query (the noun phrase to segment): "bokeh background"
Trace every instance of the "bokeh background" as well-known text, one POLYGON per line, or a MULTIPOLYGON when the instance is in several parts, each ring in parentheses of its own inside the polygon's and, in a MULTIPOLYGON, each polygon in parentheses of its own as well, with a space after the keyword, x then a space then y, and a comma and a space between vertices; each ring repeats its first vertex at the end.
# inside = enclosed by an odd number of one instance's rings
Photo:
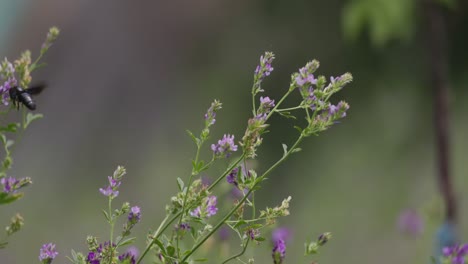
MULTIPOLYGON (((278 225, 290 228, 295 236, 288 244, 286 263, 310 263, 311 259, 303 257, 303 241, 313 239, 324 231, 333 231, 334 238, 317 259, 322 263, 426 263, 433 251, 434 233, 441 221, 442 209, 437 187, 433 119, 433 90, 429 73, 430 55, 425 34, 427 27, 419 1, 354 0, 306 1, 299 0, 227 1, 138 1, 106 0, 100 1, 19 0, 0 2, 0 54, 12 60, 23 50, 30 49, 36 55, 49 27, 55 25, 61 29, 61 35, 45 58, 48 66, 35 72, 33 80, 47 80, 49 88, 36 98, 39 112, 45 115, 44 119, 33 124, 15 150, 13 175, 18 177, 31 176, 34 183, 19 202, 1 208, 1 224, 6 225, 10 216, 19 211, 27 221, 24 229, 12 238, 7 249, 0 251, 0 263, 36 263, 40 245, 49 241, 57 244, 60 253, 56 263, 66 263, 70 250, 86 251, 85 238, 90 233, 106 239, 107 227, 100 211, 106 204, 106 199, 98 192, 117 165, 124 165, 128 171, 118 201, 127 201, 142 206, 143 220, 135 233, 140 236, 136 246, 143 249, 143 236, 164 218, 164 206, 177 188, 174 179, 188 175, 195 148, 184 130, 199 131, 204 113, 215 97, 224 103, 211 139, 216 139, 224 133, 233 133, 240 139, 250 112, 250 89, 254 70, 263 51, 273 51, 276 55, 273 74, 265 82, 266 95, 278 100, 288 86, 290 74, 315 57, 321 62, 320 74, 336 76, 345 72, 352 72, 355 80, 334 99, 347 99, 351 106, 346 119, 325 133, 304 142, 302 152, 276 170, 257 196, 261 207, 278 205, 288 195, 292 195, 291 216, 281 219, 278 225), (399 215, 405 208, 415 208, 425 220, 424 233, 416 237, 398 233, 397 220, 399 215)), ((467 4, 463 1, 442 1, 448 14, 448 45, 445 51, 449 55, 451 168, 459 209, 459 236, 466 239, 468 234, 466 207, 468 128, 468 90, 468 27, 467 4)), ((290 143, 296 132, 289 123, 276 118, 260 152, 259 170, 273 163, 282 153, 281 143, 290 143)), ((271 246, 267 243, 247 253, 260 263, 271 263, 271 246)), ((214 178, 217 171, 208 171, 205 176, 214 178)), ((238 242, 232 241, 232 252, 237 251, 238 242)), ((218 254, 216 249, 202 254, 218 254)))

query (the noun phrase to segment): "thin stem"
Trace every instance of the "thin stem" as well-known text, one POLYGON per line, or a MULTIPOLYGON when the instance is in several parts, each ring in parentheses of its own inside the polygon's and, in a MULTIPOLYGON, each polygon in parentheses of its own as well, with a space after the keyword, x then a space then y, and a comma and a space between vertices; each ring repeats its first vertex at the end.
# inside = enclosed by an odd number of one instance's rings
POLYGON ((114 217, 112 213, 112 208, 111 206, 112 202, 112 198, 110 194, 108 201, 108 214, 110 218, 110 242, 109 247, 111 248, 110 261, 113 259, 114 249, 112 245, 113 244, 113 240, 114 228, 115 221, 114 217))
POLYGON ((294 110, 303 109, 304 107, 300 105, 299 106, 287 108, 280 109, 276 109, 277 112, 290 111, 294 110))
POLYGON ((221 263, 224 264, 243 255, 244 254, 249 243, 250 239, 247 239, 247 240, 244 245, 241 252, 230 257, 223 262, 221 263))
POLYGON ((228 174, 236 167, 239 165, 239 164, 244 158, 246 154, 244 152, 239 158, 239 159, 234 162, 223 174, 219 177, 209 186, 207 190, 210 191, 228 174))
POLYGON ((302 133, 293 145, 288 151, 287 153, 268 169, 262 176, 258 178, 256 182, 250 190, 247 193, 231 211, 211 230, 202 240, 198 242, 182 260, 182 264, 186 260, 212 235, 240 208, 260 182, 262 182, 265 177, 285 160, 287 159, 292 152, 302 140, 305 137, 302 133))
MULTIPOLYGON (((192 168, 192 170, 191 174, 189 178, 189 182, 186 188, 183 202, 181 214, 178 222, 178 226, 180 226, 185 215, 187 199, 189 194, 190 188, 193 182, 193 176, 197 175, 199 172, 194 170, 194 168, 192 168)), ((197 144, 197 149, 195 157, 194 164, 198 164, 198 161, 201 147, 203 143, 201 140, 201 144, 197 144)), ((179 236, 176 236, 176 252, 178 257, 180 257, 179 252, 179 240, 180 240, 179 236)))
POLYGON ((157 230, 152 237, 153 237, 152 241, 149 243, 136 263, 139 264, 145 256, 149 251, 154 244, 158 237, 166 230, 169 225, 179 217, 181 213, 179 212, 178 214, 174 215, 174 216, 166 225, 165 222, 169 219, 169 215, 167 215, 161 223, 157 230))
POLYGON ((294 89, 293 90, 291 86, 288 90, 278 102, 275 106, 270 112, 267 116, 266 119, 267 121, 276 110, 277 112, 277 110, 281 104, 289 95, 294 89))

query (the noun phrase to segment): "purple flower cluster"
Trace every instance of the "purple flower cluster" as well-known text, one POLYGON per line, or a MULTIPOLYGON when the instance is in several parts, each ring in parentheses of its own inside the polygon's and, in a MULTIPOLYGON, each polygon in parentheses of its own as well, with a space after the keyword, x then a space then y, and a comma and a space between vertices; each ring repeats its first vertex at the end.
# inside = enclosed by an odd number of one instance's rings
POLYGON ((331 104, 330 104, 328 109, 330 118, 331 117, 335 117, 340 118, 346 117, 346 112, 349 108, 349 106, 346 102, 342 101, 340 101, 336 106, 331 104))
POLYGON ((311 85, 314 84, 314 85, 317 84, 317 80, 312 73, 315 70, 312 70, 312 63, 310 62, 306 64, 306 66, 300 69, 299 68, 299 73, 296 77, 295 80, 297 84, 301 87, 308 83, 311 85))
POLYGON ((258 229, 250 228, 249 228, 246 233, 248 237, 252 240, 254 240, 258 237, 260 236, 260 231, 258 229))
POLYGON ((198 207, 189 213, 193 217, 199 217, 197 218, 206 217, 210 217, 216 214, 218 210, 219 209, 215 206, 217 205, 217 200, 216 196, 211 196, 207 197, 205 202, 202 206, 198 206, 198 207))
POLYGON ((10 97, 9 94, 9 90, 16 85, 17 81, 13 78, 9 78, 8 80, 3 83, 4 84, 0 86, 0 93, 2 100, 2 104, 6 106, 10 103, 8 101, 10 97))
POLYGON ((7 193, 11 193, 16 191, 20 186, 20 181, 12 177, 5 177, 1 179, 0 182, 3 186, 3 192, 7 193))
POLYGON ((116 244, 112 243, 112 244, 108 241, 107 241, 103 244, 99 244, 99 246, 89 252, 88 253, 86 260, 87 262, 85 263, 94 264, 100 264, 103 259, 110 251, 111 249, 116 247, 116 244))
POLYGON ((58 253, 55 249, 55 244, 49 243, 43 245, 40 250, 39 259, 42 263, 47 264, 51 263, 54 258, 58 255, 58 253))
POLYGON ((237 179, 239 171, 239 167, 234 168, 227 176, 226 179, 229 184, 233 184, 237 186, 238 184, 237 179))
POLYGON ((215 156, 220 157, 224 155, 226 156, 224 157, 229 157, 231 153, 237 151, 238 146, 236 145, 235 144, 234 139, 234 135, 231 136, 230 134, 225 134, 222 139, 218 140, 218 144, 212 144, 211 147, 212 151, 213 151, 215 156))
POLYGON ((267 115, 275 105, 274 100, 272 100, 268 97, 260 97, 260 105, 257 112, 257 116, 262 115, 267 115))
POLYGON ((125 260, 125 263, 134 264, 136 263, 136 256, 131 253, 132 252, 128 252, 118 256, 119 261, 124 262, 125 260))
POLYGON ((222 104, 219 101, 215 100, 207 111, 207 113, 205 113, 204 118, 206 122, 205 126, 208 127, 214 124, 216 121, 215 116, 216 118, 216 111, 220 109, 222 104))
POLYGON ((128 215, 128 220, 131 225, 134 225, 140 221, 141 217, 141 212, 140 207, 136 206, 132 206, 128 215))
POLYGON ((397 227, 398 225, 398 230, 403 233, 412 236, 417 236, 421 235, 424 229, 424 225, 423 220, 416 210, 412 209, 406 209, 399 215, 398 220, 397 227))
POLYGON ((6 193, 14 193, 21 188, 31 183, 31 179, 27 177, 19 180, 15 178, 11 177, 5 177, 1 179, 0 182, 3 186, 3 192, 6 193))
POLYGON ((267 76, 271 75, 269 74, 275 69, 272 67, 272 63, 275 57, 274 57, 273 53, 269 52, 266 52, 264 56, 263 54, 260 58, 260 65, 257 66, 255 70, 255 75, 258 76, 259 79, 262 80, 267 76))
POLYGON ((273 243, 275 243, 280 240, 286 242, 290 241, 291 237, 292 237, 291 232, 288 228, 284 227, 280 228, 278 228, 273 231, 272 234, 272 239, 273 243))
POLYGON ((285 257, 286 251, 286 245, 284 241, 280 239, 274 243, 273 251, 272 249, 272 255, 274 263, 275 264, 282 264, 285 257))
POLYGON ((111 176, 108 176, 109 184, 108 186, 104 188, 100 188, 99 191, 104 195, 113 198, 117 197, 119 193, 118 188, 120 186, 121 182, 119 179, 116 179, 111 176))
POLYGON ((446 257, 450 258, 452 264, 465 264, 465 257, 468 253, 468 244, 463 244, 465 245, 456 245, 452 247, 445 247, 443 250, 443 255, 446 257))

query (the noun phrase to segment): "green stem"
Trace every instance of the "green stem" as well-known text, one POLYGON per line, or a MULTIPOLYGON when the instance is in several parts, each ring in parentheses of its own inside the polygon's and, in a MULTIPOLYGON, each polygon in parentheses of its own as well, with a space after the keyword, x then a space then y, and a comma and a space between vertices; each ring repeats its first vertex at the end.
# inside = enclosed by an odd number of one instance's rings
POLYGON ((234 162, 223 174, 219 177, 209 186, 207 190, 210 191, 228 174, 236 167, 239 165, 239 164, 244 158, 246 154, 244 152, 239 158, 239 159, 234 162))
POLYGON ((113 238, 115 221, 114 217, 112 213, 112 209, 111 204, 112 204, 112 200, 111 196, 109 196, 108 205, 108 214, 110 218, 110 243, 109 247, 111 248, 110 260, 109 258, 110 263, 112 263, 112 261, 114 253, 114 249, 112 245, 113 243, 113 238))
POLYGON ((253 186, 247 193, 231 211, 211 230, 206 236, 193 247, 190 251, 181 261, 181 264, 188 259, 202 244, 222 226, 238 209, 242 206, 249 196, 257 186, 267 175, 277 167, 285 160, 288 158, 291 153, 303 139, 304 135, 302 133, 293 145, 283 157, 281 158, 266 171, 262 176, 258 178, 256 182, 253 186))
POLYGON ((161 234, 166 230, 169 225, 179 217, 181 213, 179 213, 175 215, 174 216, 170 221, 166 223, 166 222, 169 218, 169 215, 167 215, 161 223, 157 230, 152 237, 153 237, 152 241, 149 243, 140 257, 137 262, 137 264, 139 264, 145 256, 148 253, 152 246, 161 234))
POLYGON ((267 116, 266 119, 267 121, 276 110, 277 112, 277 110, 281 104, 289 95, 292 91, 293 91, 295 90, 291 88, 293 87, 290 87, 288 90, 278 102, 275 106, 270 112, 267 116))
MULTIPOLYGON (((181 214, 178 222, 178 226, 180 226, 185 215, 186 205, 191 185, 193 182, 193 176, 198 175, 199 171, 195 171, 192 167, 192 170, 187 187, 186 187, 182 208, 181 214)), ((198 161, 201 147, 203 143, 201 140, 201 144, 197 144, 197 149, 195 157, 194 164, 198 165, 198 161)), ((176 252, 178 257, 180 257, 179 252, 179 240, 180 240, 179 236, 176 236, 176 252)))
POLYGON ((276 109, 277 112, 288 111, 301 109, 305 108, 303 107, 299 105, 299 106, 287 108, 280 109, 276 109))
POLYGON ((223 262, 221 263, 224 264, 243 255, 244 254, 249 243, 250 239, 247 239, 247 240, 244 246, 243 247, 242 251, 237 254, 234 255, 230 257, 223 262))

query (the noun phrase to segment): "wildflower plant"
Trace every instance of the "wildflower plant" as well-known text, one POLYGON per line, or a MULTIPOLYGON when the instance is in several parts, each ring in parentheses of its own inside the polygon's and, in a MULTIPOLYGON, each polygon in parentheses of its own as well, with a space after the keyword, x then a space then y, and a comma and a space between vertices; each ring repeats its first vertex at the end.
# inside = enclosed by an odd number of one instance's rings
MULTIPOLYGON (((180 264, 191 263, 196 260, 207 260, 196 254, 200 247, 220 229, 230 228, 236 234, 240 242, 239 252, 216 263, 227 263, 235 260, 244 263, 253 263, 253 259, 242 259, 250 243, 259 244, 263 242, 265 229, 274 225, 278 218, 289 215, 289 204, 292 197, 286 197, 280 205, 259 210, 255 207, 254 193, 260 190, 263 183, 271 173, 276 168, 293 154, 300 151, 299 145, 306 138, 312 135, 316 135, 329 128, 340 119, 346 116, 346 112, 349 108, 348 104, 342 101, 335 105, 329 99, 352 80, 351 74, 347 73, 337 77, 331 77, 329 83, 323 75, 315 77, 314 73, 319 68, 319 62, 315 60, 308 63, 297 72, 292 74, 290 84, 283 97, 276 101, 267 96, 258 96, 263 93, 262 82, 273 70, 272 63, 275 57, 273 53, 267 51, 260 59, 260 63, 254 71, 254 83, 252 89, 252 116, 247 122, 247 127, 243 136, 237 143, 234 135, 227 133, 220 139, 211 144, 212 157, 206 161, 199 154, 209 139, 210 131, 216 121, 215 117, 222 106, 218 99, 213 102, 205 115, 204 127, 198 136, 194 132, 187 131, 196 146, 195 156, 192 161, 192 169, 186 181, 177 177, 178 193, 172 197, 166 208, 166 216, 156 230, 148 238, 148 243, 136 263, 142 263, 143 259, 150 258, 157 263, 180 264), (306 121, 304 126, 297 125, 298 135, 296 141, 289 147, 282 143, 283 153, 281 158, 262 173, 248 166, 250 160, 257 159, 257 151, 263 141, 263 135, 269 127, 268 121, 275 114, 298 120, 295 111, 303 111, 306 121), (225 181, 241 194, 228 208, 218 208, 217 188, 225 181), (209 169, 216 161, 229 158, 229 165, 214 181, 206 185, 202 183, 201 174, 209 169), (294 107, 280 108, 292 92, 299 92, 302 99, 294 107)), ((272 258, 274 263, 281 263, 285 257, 285 241, 279 239, 274 245, 272 258)), ((323 246, 331 235, 326 232, 318 241, 308 247, 307 254, 317 253, 318 247, 323 246)))
MULTIPOLYGON (((270 231, 280 217, 288 216, 291 197, 287 197, 278 205, 261 209, 256 208, 254 192, 260 191, 263 183, 272 172, 276 168, 291 156, 300 151, 299 145, 306 138, 326 130, 346 115, 349 106, 344 100, 335 105, 331 103, 330 98, 352 80, 351 74, 346 73, 329 81, 323 76, 313 75, 319 66, 318 60, 311 61, 297 72, 292 74, 290 84, 284 95, 277 101, 267 96, 258 96, 263 92, 262 81, 273 72, 272 63, 275 57, 273 53, 267 51, 260 59, 260 63, 254 71, 254 83, 252 89, 252 113, 243 136, 237 142, 235 135, 227 133, 220 139, 211 141, 210 133, 222 105, 217 99, 212 103, 204 116, 204 126, 199 134, 188 131, 189 136, 193 139, 196 149, 192 163, 192 167, 187 179, 177 178, 178 191, 165 207, 166 215, 156 230, 148 235, 146 246, 139 256, 130 250, 122 251, 123 247, 133 243, 136 238, 130 237, 132 228, 141 221, 141 209, 126 203, 116 209, 111 205, 119 195, 119 188, 126 172, 123 167, 118 167, 112 176, 107 176, 108 184, 98 190, 108 199, 107 209, 103 210, 103 214, 109 226, 110 233, 108 240, 100 241, 94 236, 87 236, 88 253, 72 252, 69 260, 75 264, 122 264, 147 263, 186 264, 209 260, 200 254, 199 249, 218 232, 226 239, 227 230, 236 235, 240 243, 239 252, 214 262, 219 263, 237 262, 244 263, 255 263, 253 258, 244 256, 249 245, 264 243, 266 233, 270 231), (269 126, 268 121, 275 114, 298 120, 297 111, 302 111, 306 122, 297 122, 295 127, 298 132, 297 138, 290 147, 282 143, 283 155, 265 171, 257 171, 250 163, 257 158, 257 151, 263 142, 263 136, 269 126), (228 165, 216 179, 208 182, 201 175, 211 169, 214 163, 228 160, 228 165), (292 107, 279 108, 293 92, 300 92, 301 100, 292 107), (228 186, 238 193, 235 200, 224 201, 221 185, 228 186), (115 230, 120 218, 124 220, 120 232, 116 237, 115 230), (204 148, 211 150, 211 156, 206 159, 201 154, 204 148)), ((279 232, 275 236, 271 253, 273 263, 282 264, 286 256, 287 232, 279 232)), ((324 233, 315 241, 306 244, 306 255, 315 254, 331 237, 331 233, 324 233)), ((45 244, 41 250, 39 258, 43 263, 50 263, 57 255, 54 244, 45 244)))
MULTIPOLYGON (((0 205, 9 204, 25 196, 20 190, 32 183, 31 177, 17 178, 12 176, 7 172, 13 167, 13 161, 12 154, 14 147, 20 140, 23 134, 32 122, 43 117, 41 114, 34 114, 30 112, 24 107, 20 108, 17 102, 11 98, 12 89, 19 87, 26 89, 30 84, 32 80, 31 73, 45 65, 40 61, 58 37, 60 31, 55 27, 51 27, 36 59, 32 61, 32 56, 29 50, 24 51, 19 58, 12 62, 5 58, 0 62, 0 107, 5 109, 0 109, 0 114, 3 120, 11 120, 10 116, 15 116, 16 110, 21 110, 21 117, 19 122, 0 123, 0 142, 2 146, 3 157, 1 161, 0 170, 0 205), (12 139, 16 133, 16 142, 12 139)), ((23 218, 17 213, 11 220, 9 225, 5 229, 6 233, 0 237, 0 248, 4 248, 8 243, 7 241, 8 237, 20 230, 23 223, 23 218)))

